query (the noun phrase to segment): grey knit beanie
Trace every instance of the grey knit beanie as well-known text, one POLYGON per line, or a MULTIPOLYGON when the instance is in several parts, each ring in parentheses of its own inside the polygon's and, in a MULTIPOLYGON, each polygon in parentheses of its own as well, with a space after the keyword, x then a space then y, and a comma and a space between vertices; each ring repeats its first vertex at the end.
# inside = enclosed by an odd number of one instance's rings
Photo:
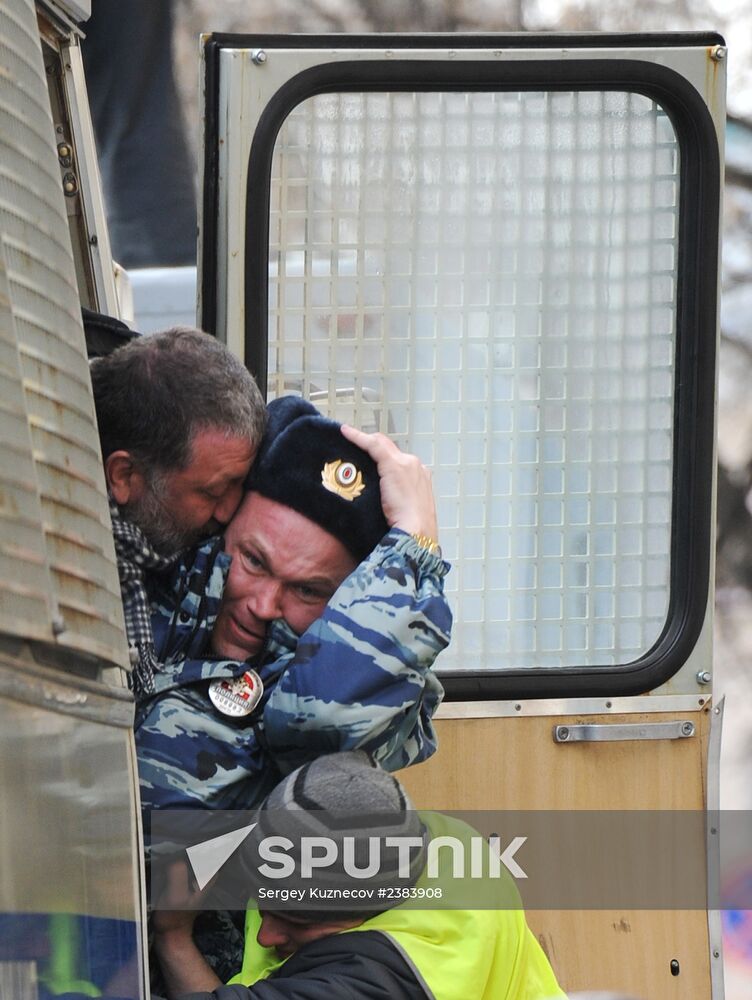
POLYGON ((259 895, 259 909, 273 909, 276 914, 287 911, 312 922, 319 921, 363 919, 397 905, 401 900, 395 893, 379 897, 379 889, 414 886, 424 867, 428 832, 398 780, 378 766, 368 754, 358 751, 325 755, 293 772, 276 786, 254 815, 256 826, 242 847, 242 864, 253 895, 259 895), (285 854, 295 862, 295 873, 282 879, 264 875, 264 861, 258 850, 263 839, 270 837, 286 838, 292 845, 285 854), (303 838, 321 838, 336 849, 336 861, 312 872, 312 878, 302 877, 303 838), (304 898, 267 903, 269 897, 258 894, 262 890, 297 889, 304 893, 304 898), (398 848, 386 846, 385 838, 411 838, 408 856, 402 854, 402 873, 398 848), (353 868, 368 874, 364 879, 352 876, 353 868), (359 890, 356 897, 341 895, 346 891, 359 890))

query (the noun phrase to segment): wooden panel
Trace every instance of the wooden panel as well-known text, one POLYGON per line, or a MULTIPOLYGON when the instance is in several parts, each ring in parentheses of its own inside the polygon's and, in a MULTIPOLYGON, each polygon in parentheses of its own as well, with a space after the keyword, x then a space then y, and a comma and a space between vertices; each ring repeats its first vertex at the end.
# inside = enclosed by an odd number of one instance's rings
POLYGON ((527 913, 528 922, 550 960, 562 987, 567 991, 601 990, 618 992, 639 1000, 710 1000, 710 972, 707 921, 704 911, 641 911, 531 911, 527 913), (679 961, 679 975, 672 975, 671 960, 679 961))
MULTIPOLYGON (((703 809, 710 705, 698 712, 627 715, 453 719, 438 720, 439 752, 429 761, 399 774, 417 807, 435 809, 548 809, 552 810, 623 809, 703 809), (553 740, 553 725, 579 724, 655 723, 689 718, 697 725, 697 734, 689 739, 557 745, 553 740)), ((619 990, 642 1000, 710 1000, 710 974, 707 918, 705 911, 536 911, 528 912, 528 920, 552 963, 564 990, 619 990), (672 974, 671 960, 679 962, 679 975, 672 974)), ((698 878, 703 878, 706 858, 698 857, 698 878)))

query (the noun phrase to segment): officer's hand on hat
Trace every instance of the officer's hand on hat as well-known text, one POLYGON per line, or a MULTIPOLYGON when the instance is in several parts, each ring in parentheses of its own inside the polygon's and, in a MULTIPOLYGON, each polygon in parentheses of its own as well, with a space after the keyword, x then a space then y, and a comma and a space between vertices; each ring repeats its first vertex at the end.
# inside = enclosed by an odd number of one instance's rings
POLYGON ((380 478, 380 496, 384 515, 390 527, 397 527, 411 534, 423 536, 434 541, 438 541, 438 532, 436 512, 430 472, 417 456, 401 451, 397 445, 384 434, 364 432, 344 423, 341 428, 344 436, 367 453, 377 465, 380 478))

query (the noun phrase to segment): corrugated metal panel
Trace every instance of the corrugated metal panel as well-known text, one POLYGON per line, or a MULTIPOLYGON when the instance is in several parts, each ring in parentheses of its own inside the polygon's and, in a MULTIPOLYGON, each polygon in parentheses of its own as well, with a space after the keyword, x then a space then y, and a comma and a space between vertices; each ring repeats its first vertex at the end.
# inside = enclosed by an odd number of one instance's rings
POLYGON ((57 616, 54 638, 61 645, 126 667, 127 661, 121 606, 95 422, 71 248, 33 1, 26 0, 0 8, 0 230, 4 251, 9 299, 2 317, 6 381, 13 382, 13 346, 17 345, 16 363, 23 379, 23 403, 26 413, 25 442, 18 393, 3 396, 3 430, 7 424, 13 436, 2 436, 18 459, 0 467, 0 489, 24 490, 23 519, 28 558, 18 558, 19 514, 11 512, 1 518, 3 569, 32 595, 25 603, 14 595, 7 615, 0 616, 0 628, 13 634, 53 640, 53 616, 57 616), (43 534, 45 549, 38 548, 43 534))
POLYGON ((0 446, 0 630, 5 633, 38 639, 49 639, 53 611, 50 605, 49 578, 34 465, 31 455, 31 443, 20 373, 20 366, 6 272, 4 247, 0 243, 0 419, 2 426, 0 446))
POLYGON ((88 19, 91 15, 91 0, 38 0, 40 6, 47 9, 53 14, 57 13, 61 10, 69 16, 76 22, 80 22, 88 19))
MULTIPOLYGON (((65 711, 69 700, 81 695, 77 684, 43 682, 47 697, 34 693, 40 682, 30 677, 29 699, 0 697, 0 778, 4 807, 0 823, 0 907, 5 921, 13 913, 75 913, 136 923, 139 913, 136 854, 138 811, 134 799, 130 732, 118 725, 113 725, 106 714, 102 721, 65 711)), ((8 673, 17 674, 18 664, 0 654, 0 691, 8 673)), ((91 695, 104 707, 109 698, 91 695)), ((16 994, 0 994, 3 999, 16 1000, 16 994)))

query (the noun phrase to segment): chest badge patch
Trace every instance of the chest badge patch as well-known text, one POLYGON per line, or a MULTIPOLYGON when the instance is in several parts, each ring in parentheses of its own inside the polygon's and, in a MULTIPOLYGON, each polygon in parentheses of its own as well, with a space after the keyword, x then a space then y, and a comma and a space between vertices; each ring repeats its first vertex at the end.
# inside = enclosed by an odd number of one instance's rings
POLYGON ((208 691, 211 702, 222 714, 237 718, 248 716, 258 704, 263 694, 263 682, 256 671, 248 668, 242 676, 235 678, 217 678, 210 683, 208 691))

